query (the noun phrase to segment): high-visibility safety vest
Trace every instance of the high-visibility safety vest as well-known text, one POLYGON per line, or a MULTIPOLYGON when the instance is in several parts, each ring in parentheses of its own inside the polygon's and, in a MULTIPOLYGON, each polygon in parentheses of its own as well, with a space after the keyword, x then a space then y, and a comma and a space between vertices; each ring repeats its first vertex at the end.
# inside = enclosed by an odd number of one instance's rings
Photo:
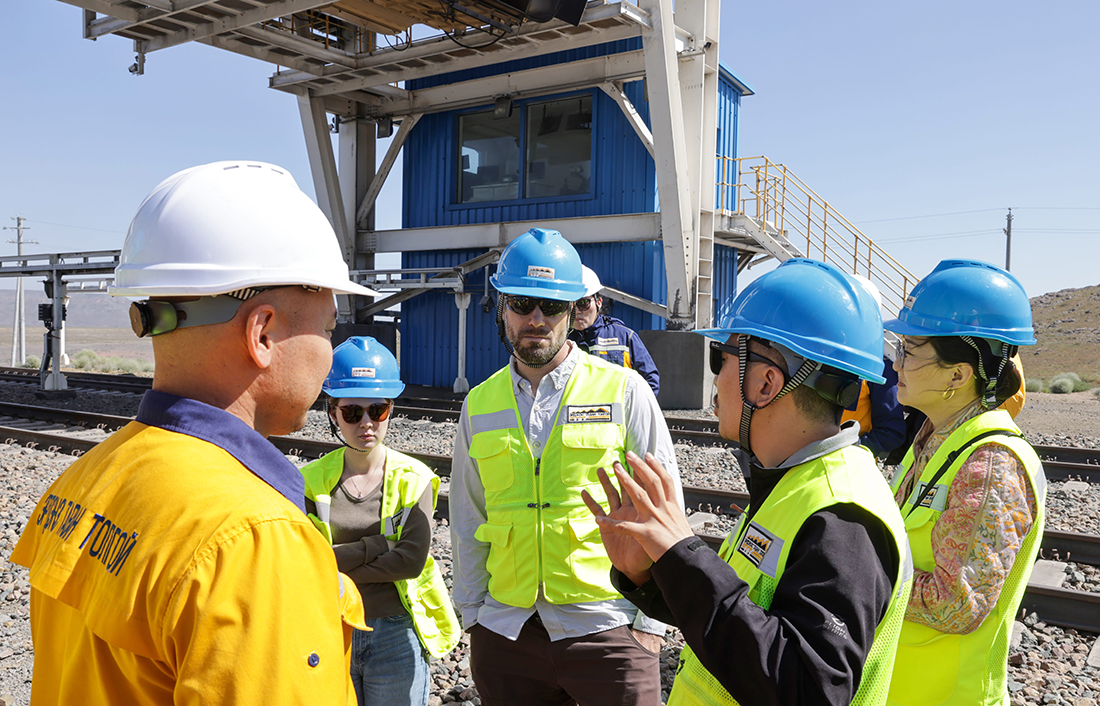
POLYGON ((600 466, 610 471, 613 461, 625 462, 624 398, 628 376, 636 373, 588 355, 579 356, 564 391, 556 419, 540 459, 534 457, 523 429, 508 366, 468 393, 467 402, 471 436, 469 455, 476 460, 485 495, 487 521, 475 530, 475 539, 490 544, 486 567, 489 574, 488 589, 493 598, 506 605, 529 607, 534 604, 541 584, 544 598, 554 605, 621 598, 610 582, 610 562, 600 539, 597 523, 581 499, 581 490, 587 490, 597 502, 606 503, 606 496, 596 474, 600 466))
MULTIPOLYGON (((1041 462, 1004 409, 994 409, 967 421, 951 434, 929 461, 914 489, 901 508, 917 569, 931 573, 935 567, 930 535, 946 506, 948 490, 959 469, 970 455, 984 443, 995 443, 1010 448, 1023 463, 1037 503, 1037 512, 1006 579, 994 608, 978 628, 969 634, 950 634, 910 621, 904 621, 888 702, 900 706, 943 704, 991 705, 1008 703, 1007 682, 1007 660, 1013 620, 1020 603, 1040 545, 1045 516, 1046 479, 1041 462), (937 480, 932 478, 946 465, 945 471, 937 480), (973 440, 987 434, 977 444, 973 440)), ((915 460, 910 448, 893 480, 895 492, 915 460)))
MULTIPOLYGON (((898 639, 912 583, 912 561, 907 544, 902 519, 870 452, 865 448, 852 445, 787 470, 746 527, 744 514, 722 546, 719 553, 750 587, 748 598, 766 611, 770 608, 777 585, 785 569, 791 545, 802 526, 811 515, 837 504, 855 504, 880 519, 890 531, 900 560, 894 580, 894 592, 884 616, 876 628, 873 643, 863 667, 861 679, 852 704, 858 706, 885 703, 898 639)), ((681 652, 680 666, 668 702, 668 706, 717 706, 737 703, 714 676, 706 670, 688 645, 681 652)))
MULTIPOLYGON (((433 557, 429 554, 421 572, 416 578, 394 581, 402 603, 412 618, 415 630, 426 651, 439 658, 451 651, 459 641, 461 630, 449 593, 433 557)), ((422 462, 387 447, 382 490, 381 516, 385 538, 396 542, 400 540, 408 516, 418 503, 428 484, 432 484, 432 506, 434 512, 440 483, 439 478, 422 462)), ((332 492, 338 484, 343 471, 345 448, 340 448, 301 468, 305 483, 305 496, 315 503, 317 513, 307 515, 331 544, 332 534, 329 518, 332 492)))

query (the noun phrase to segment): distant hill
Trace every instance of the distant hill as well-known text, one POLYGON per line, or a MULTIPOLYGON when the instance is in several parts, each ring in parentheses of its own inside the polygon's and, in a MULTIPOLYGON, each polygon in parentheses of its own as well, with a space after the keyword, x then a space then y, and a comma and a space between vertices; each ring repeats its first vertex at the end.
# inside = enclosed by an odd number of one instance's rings
MULTIPOLYGON (((112 297, 104 293, 77 292, 70 295, 70 301, 67 308, 66 326, 78 328, 130 328, 128 312, 130 301, 124 298, 112 297)), ((28 279, 24 282, 26 305, 25 316, 28 333, 43 327, 38 319, 38 304, 51 302, 45 296, 40 279, 28 279)), ((11 326, 13 322, 15 293, 14 289, 2 289, 0 293, 0 326, 11 326)))
POLYGON ((1060 372, 1075 372, 1083 378, 1100 383, 1100 285, 1088 287, 1062 290, 1033 297, 1031 303, 1037 345, 1023 348, 1021 357, 1026 377, 1048 378, 1060 372))

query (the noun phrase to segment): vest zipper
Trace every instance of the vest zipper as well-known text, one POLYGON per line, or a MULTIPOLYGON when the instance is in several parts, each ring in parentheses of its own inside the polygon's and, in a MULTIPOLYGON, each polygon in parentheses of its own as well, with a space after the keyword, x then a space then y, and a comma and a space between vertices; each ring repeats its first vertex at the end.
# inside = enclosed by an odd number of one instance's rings
POLYGON ((541 458, 536 458, 534 469, 536 501, 534 505, 537 513, 536 520, 537 535, 538 575, 538 584, 541 590, 543 583, 543 536, 542 517, 541 519, 543 505, 541 501, 541 486, 539 478, 540 470, 541 458))

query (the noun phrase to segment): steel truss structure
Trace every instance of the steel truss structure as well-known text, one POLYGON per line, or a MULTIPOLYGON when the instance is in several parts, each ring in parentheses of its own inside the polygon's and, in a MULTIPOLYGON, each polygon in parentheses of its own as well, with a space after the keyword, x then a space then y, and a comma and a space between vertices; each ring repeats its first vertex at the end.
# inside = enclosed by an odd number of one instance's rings
MULTIPOLYGON (((602 217, 600 229, 572 222, 566 231, 586 242, 608 241, 602 234, 630 232, 663 241, 668 285, 667 307, 660 307, 669 329, 686 330, 708 326, 712 318, 712 260, 716 241, 753 252, 766 252, 755 239, 733 229, 716 233, 715 170, 720 0, 677 0, 674 14, 671 0, 589 1, 577 26, 558 20, 536 23, 501 14, 502 3, 491 0, 409 0, 341 0, 62 0, 84 9, 84 36, 91 39, 113 34, 133 40, 136 59, 130 71, 141 73, 148 53, 195 41, 275 64, 269 87, 297 96, 318 202, 336 230, 351 270, 373 270, 375 252, 434 249, 442 243, 439 234, 421 231, 377 232, 373 223, 374 203, 407 136, 421 115, 490 103, 501 97, 525 98, 587 88, 600 88, 614 99, 655 161, 660 213, 602 217), (398 87, 400 82, 554 52, 640 36, 642 50, 415 90, 398 87), (621 89, 624 83, 645 79, 652 126, 647 127, 621 89), (381 166, 375 170, 375 139, 399 125, 381 166), (444 35, 413 41, 406 31, 415 22, 445 31, 444 35), (380 42, 373 32, 394 33, 398 38, 380 42), (329 133, 339 132, 338 150, 333 151, 329 133)), ((448 248, 501 247, 527 228, 508 223, 445 229, 448 248)), ((340 305, 343 320, 356 319, 352 301, 340 305)))

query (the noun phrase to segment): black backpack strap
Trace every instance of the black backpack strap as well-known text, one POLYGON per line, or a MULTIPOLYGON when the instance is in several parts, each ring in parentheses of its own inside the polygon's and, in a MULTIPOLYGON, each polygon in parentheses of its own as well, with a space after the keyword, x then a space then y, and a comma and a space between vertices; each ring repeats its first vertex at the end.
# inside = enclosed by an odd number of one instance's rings
POLYGON ((967 443, 950 453, 947 458, 922 490, 915 501, 906 514, 906 518, 919 506, 937 482, 952 465, 962 452, 986 438, 993 436, 1009 436, 1023 439, 1024 435, 1008 430, 990 430, 970 439, 967 443))

